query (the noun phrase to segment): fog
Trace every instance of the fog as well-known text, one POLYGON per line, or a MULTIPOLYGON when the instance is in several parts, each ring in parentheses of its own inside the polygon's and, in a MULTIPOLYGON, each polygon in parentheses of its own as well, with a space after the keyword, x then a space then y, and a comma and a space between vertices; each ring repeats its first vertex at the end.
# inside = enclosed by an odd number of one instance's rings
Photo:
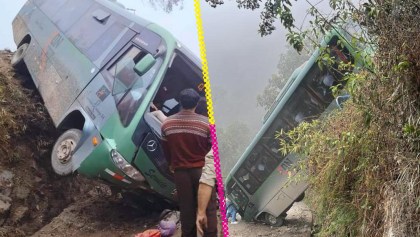
MULTIPOLYGON (((276 29, 270 36, 262 37, 258 34, 261 8, 254 11, 242 9, 238 9, 236 1, 226 1, 223 5, 213 8, 206 3, 202 2, 202 14, 207 50, 207 57, 209 64, 210 78, 214 102, 216 125, 220 128, 239 121, 244 123, 255 133, 260 128, 264 110, 257 106, 257 95, 262 92, 272 74, 276 72, 280 54, 284 51, 286 43, 286 31, 277 20, 276 29)), ((310 5, 304 1, 293 2, 294 5, 292 9, 296 20, 296 26, 306 25, 309 19, 306 13, 310 5)))

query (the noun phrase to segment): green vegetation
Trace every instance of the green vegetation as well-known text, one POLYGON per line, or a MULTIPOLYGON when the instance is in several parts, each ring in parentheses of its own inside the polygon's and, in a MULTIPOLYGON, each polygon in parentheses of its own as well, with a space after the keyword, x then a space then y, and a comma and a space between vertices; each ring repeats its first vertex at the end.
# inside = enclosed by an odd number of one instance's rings
POLYGON ((250 129, 244 123, 240 122, 236 122, 229 125, 225 128, 218 128, 217 132, 220 154, 220 156, 226 158, 221 160, 222 173, 224 176, 228 174, 244 151, 249 143, 251 139, 250 133, 251 133, 250 129))
MULTIPOLYGON (((265 5, 261 15, 260 34, 265 35, 270 34, 275 28, 273 24, 278 18, 288 31, 287 38, 290 44, 298 51, 302 50, 305 39, 314 42, 310 37, 318 37, 333 27, 344 23, 355 22, 360 28, 353 35, 352 42, 354 46, 368 43, 374 54, 371 61, 367 62, 369 70, 346 75, 347 84, 346 89, 352 97, 342 110, 335 112, 326 119, 303 124, 288 134, 291 142, 281 141, 283 152, 294 152, 308 159, 303 159, 299 168, 307 170, 311 193, 308 199, 316 216, 314 232, 316 236, 420 236, 420 52, 420 3, 416 0, 369 0, 358 6, 347 0, 330 0, 329 4, 333 12, 328 16, 324 16, 313 4, 309 10, 311 16, 310 27, 306 30, 296 28, 291 10, 294 1, 284 0, 268 0, 264 1, 246 0, 238 2, 240 8, 255 9, 265 5)), ((223 2, 208 0, 214 6, 223 2)))
POLYGON ((343 110, 335 112, 325 120, 305 123, 289 133, 290 144, 282 140, 283 152, 294 152, 309 158, 302 161, 299 168, 305 169, 309 175, 308 180, 311 186, 310 204, 315 209, 317 236, 420 236, 420 101, 420 79, 419 75, 420 65, 420 26, 419 7, 412 1, 383 1, 382 4, 370 5, 364 7, 374 8, 375 16, 370 19, 370 25, 367 29, 371 39, 375 39, 376 47, 372 72, 363 71, 356 74, 347 75, 347 89, 352 99, 346 103, 343 110))

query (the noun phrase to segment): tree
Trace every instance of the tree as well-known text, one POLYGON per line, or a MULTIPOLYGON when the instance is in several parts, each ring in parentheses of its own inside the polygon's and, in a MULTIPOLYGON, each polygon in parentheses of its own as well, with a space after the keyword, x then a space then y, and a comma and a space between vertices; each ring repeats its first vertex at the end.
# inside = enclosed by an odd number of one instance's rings
MULTIPOLYGON (((254 10, 258 9, 264 4, 263 10, 261 12, 261 21, 259 25, 259 32, 261 36, 270 35, 276 28, 274 24, 276 20, 279 20, 287 31, 286 38, 290 45, 299 52, 303 51, 305 41, 309 38, 315 37, 315 40, 311 40, 314 44, 318 43, 316 39, 330 29, 333 24, 338 23, 346 23, 350 21, 356 21, 360 20, 360 17, 365 15, 367 7, 365 6, 361 9, 356 8, 350 0, 330 0, 329 3, 332 13, 326 16, 319 11, 315 5, 311 3, 311 0, 305 0, 311 6, 307 13, 313 18, 310 22, 310 27, 306 30, 296 27, 294 17, 291 10, 293 4, 291 0, 236 0, 239 8, 254 10)), ((223 4, 223 0, 206 0, 213 8, 223 4)))
POLYGON ((267 111, 270 107, 276 98, 279 93, 286 83, 288 79, 294 71, 297 68, 303 64, 309 57, 307 54, 298 54, 294 49, 289 46, 286 50, 286 52, 281 54, 279 62, 277 66, 278 71, 274 74, 270 78, 267 86, 265 87, 263 92, 257 96, 257 105, 263 107, 267 111))
POLYGON ((179 6, 182 10, 183 6, 183 0, 144 0, 142 1, 147 1, 150 5, 156 9, 158 9, 158 8, 163 10, 167 13, 169 13, 173 11, 174 7, 178 7, 179 6))
POLYGON ((220 157, 223 176, 227 175, 239 159, 243 152, 250 142, 251 138, 250 130, 247 125, 243 123, 238 121, 238 122, 233 123, 224 128, 218 128, 217 133, 218 137, 218 141, 220 153, 220 157))

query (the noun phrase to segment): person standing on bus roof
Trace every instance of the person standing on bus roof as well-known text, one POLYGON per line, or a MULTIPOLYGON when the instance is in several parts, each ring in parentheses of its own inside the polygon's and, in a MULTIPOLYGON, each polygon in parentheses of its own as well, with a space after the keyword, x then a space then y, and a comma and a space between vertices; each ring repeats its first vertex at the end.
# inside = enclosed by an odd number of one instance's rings
POLYGON ((195 112, 200 96, 194 89, 183 89, 179 95, 179 101, 182 109, 177 113, 169 117, 163 122, 162 127, 163 148, 165 153, 165 156, 172 170, 174 170, 174 179, 177 190, 181 215, 180 217, 181 223, 182 237, 196 237, 197 233, 196 225, 197 197, 199 181, 205 161, 205 155, 211 150, 210 132, 208 118, 204 116, 196 114, 195 112))

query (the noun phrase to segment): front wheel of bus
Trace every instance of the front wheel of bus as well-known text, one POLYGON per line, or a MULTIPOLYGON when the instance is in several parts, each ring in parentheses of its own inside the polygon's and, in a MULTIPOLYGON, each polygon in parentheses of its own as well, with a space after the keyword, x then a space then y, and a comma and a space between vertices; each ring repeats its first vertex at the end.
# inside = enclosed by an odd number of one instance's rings
POLYGON ((29 46, 29 44, 27 43, 23 43, 25 44, 20 45, 16 51, 14 53, 11 60, 11 64, 18 72, 22 73, 26 73, 26 66, 24 61, 24 57, 26 53, 29 46))
POLYGON ((74 153, 74 150, 77 146, 82 136, 82 131, 78 129, 70 129, 65 132, 59 137, 54 145, 51 155, 51 161, 52 167, 55 173, 59 175, 64 176, 68 175, 72 173, 72 157, 74 153))
POLYGON ((268 213, 265 213, 264 219, 266 224, 267 224, 274 227, 279 227, 283 225, 285 217, 284 215, 279 215, 281 216, 276 217, 268 213))

